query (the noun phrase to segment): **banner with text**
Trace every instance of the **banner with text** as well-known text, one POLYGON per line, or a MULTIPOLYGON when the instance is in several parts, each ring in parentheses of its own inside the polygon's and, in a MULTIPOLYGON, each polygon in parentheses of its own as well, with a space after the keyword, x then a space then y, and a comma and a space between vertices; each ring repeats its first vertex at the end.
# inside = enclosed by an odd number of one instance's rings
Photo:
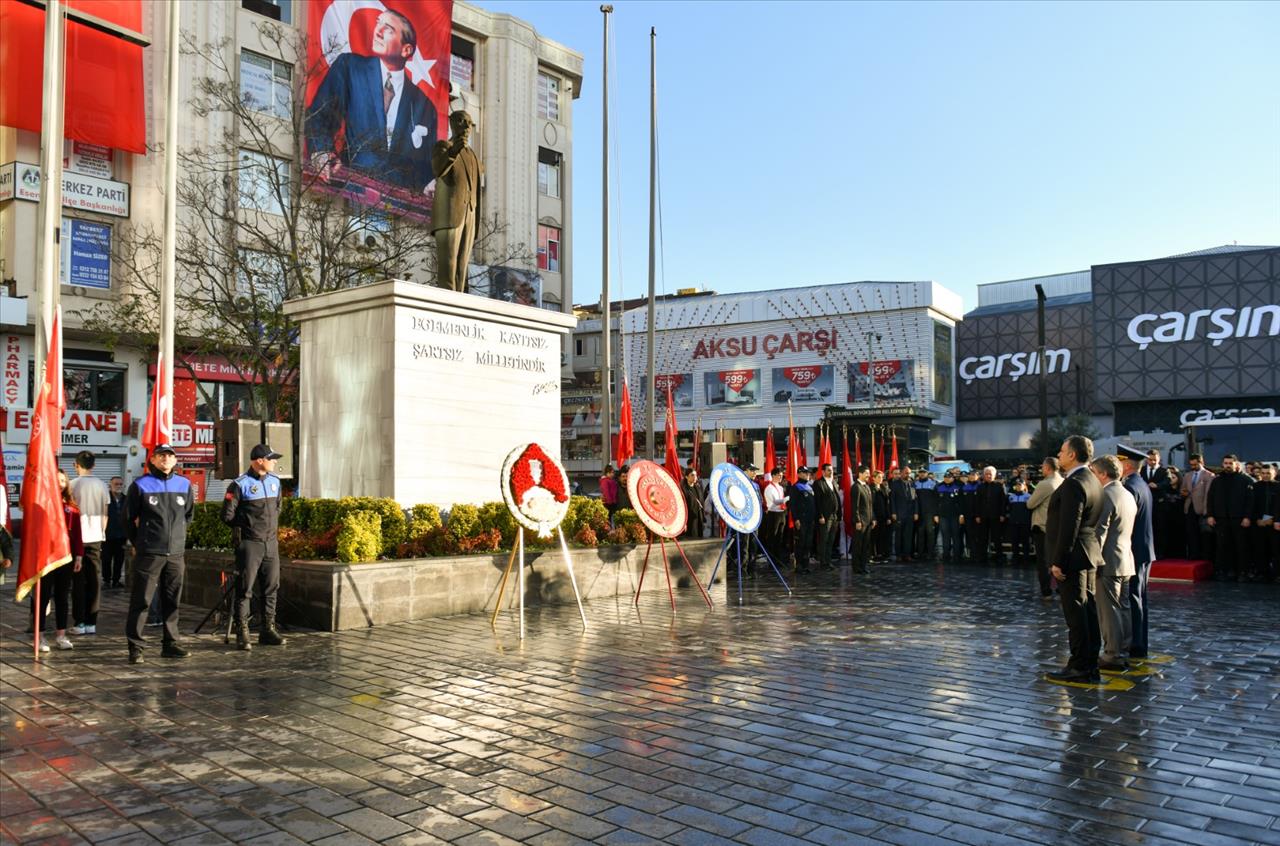
POLYGON ((772 379, 773 399, 775 403, 784 404, 788 402, 832 402, 834 393, 834 367, 830 365, 807 365, 772 369, 772 379))
POLYGON ((760 387, 759 369, 735 369, 731 370, 706 372, 704 376, 705 399, 707 407, 727 407, 756 406, 760 404, 760 387))
MULTIPOLYGON (((693 405, 693 395, 694 385, 692 373, 681 373, 677 374, 657 374, 654 379, 656 398, 656 408, 667 408, 667 390, 669 385, 674 405, 677 409, 691 409, 693 405)), ((642 403, 646 398, 648 380, 646 376, 641 379, 638 388, 642 403)))
POLYGON ((914 390, 912 377, 914 360, 909 359, 874 361, 871 366, 871 379, 868 378, 868 362, 851 362, 848 366, 848 378, 849 384, 848 403, 869 401, 869 383, 874 382, 874 402, 909 402, 914 399, 914 390))

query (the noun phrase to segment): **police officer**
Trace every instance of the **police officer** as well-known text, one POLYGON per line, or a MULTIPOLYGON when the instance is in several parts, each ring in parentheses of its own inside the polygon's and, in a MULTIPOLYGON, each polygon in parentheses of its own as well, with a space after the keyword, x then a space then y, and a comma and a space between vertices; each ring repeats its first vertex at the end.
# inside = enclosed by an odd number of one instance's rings
POLYGON ((148 472, 130 484, 126 497, 126 531, 136 551, 130 603, 126 626, 130 664, 143 663, 143 619, 159 586, 160 592, 160 608, 163 619, 163 640, 162 657, 183 658, 189 654, 178 642, 178 611, 185 573, 185 543, 187 528, 193 517, 194 507, 191 486, 187 478, 173 473, 177 462, 176 455, 171 445, 163 444, 154 448, 149 460, 148 472))
POLYGON ((237 568, 235 614, 237 647, 245 652, 251 649, 248 626, 252 593, 259 581, 262 599, 259 643, 263 645, 283 645, 285 641, 276 628, 275 615, 280 576, 277 530, 281 497, 281 481, 273 472, 280 455, 264 443, 252 448, 250 468, 229 486, 225 495, 222 518, 232 529, 237 568))

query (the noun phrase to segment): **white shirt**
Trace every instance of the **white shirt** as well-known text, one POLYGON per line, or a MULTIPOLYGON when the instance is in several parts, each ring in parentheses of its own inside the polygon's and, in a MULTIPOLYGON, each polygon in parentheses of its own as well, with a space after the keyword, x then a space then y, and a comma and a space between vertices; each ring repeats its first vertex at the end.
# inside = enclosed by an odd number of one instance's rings
POLYGON ((785 505, 787 498, 783 489, 779 484, 771 482, 764 490, 764 499, 767 510, 773 512, 781 512, 785 510, 785 505))
POLYGON ((100 543, 105 541, 105 530, 108 514, 107 510, 110 499, 109 490, 105 482, 92 476, 79 476, 69 481, 69 487, 81 511, 81 531, 83 543, 100 543))
POLYGON ((386 134, 388 150, 391 145, 391 140, 394 130, 405 79, 405 74, 403 70, 395 71, 389 71, 383 66, 382 71, 382 85, 384 90, 389 77, 393 88, 394 94, 386 113, 386 134))

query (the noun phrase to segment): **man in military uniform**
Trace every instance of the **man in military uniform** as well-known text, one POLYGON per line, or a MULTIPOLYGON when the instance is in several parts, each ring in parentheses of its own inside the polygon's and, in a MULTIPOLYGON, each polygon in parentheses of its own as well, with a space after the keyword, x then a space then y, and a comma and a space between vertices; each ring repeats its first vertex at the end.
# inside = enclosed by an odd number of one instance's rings
POLYGON ((276 628, 275 615, 280 573, 277 532, 281 498, 281 481, 273 472, 280 455, 264 443, 252 448, 250 468, 229 486, 225 495, 222 518, 232 529, 237 571, 236 588, 235 625, 238 649, 247 651, 251 649, 248 626, 252 593, 256 584, 260 584, 261 602, 261 625, 258 643, 271 646, 282 645, 286 642, 276 628))

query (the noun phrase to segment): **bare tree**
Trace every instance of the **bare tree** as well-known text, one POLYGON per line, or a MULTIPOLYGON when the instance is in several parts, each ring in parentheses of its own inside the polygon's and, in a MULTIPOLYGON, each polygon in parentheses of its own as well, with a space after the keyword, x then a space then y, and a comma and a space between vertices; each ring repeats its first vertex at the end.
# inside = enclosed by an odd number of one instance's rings
MULTIPOLYGON (((257 23, 259 54, 279 73, 267 102, 243 92, 235 63, 241 60, 233 42, 199 43, 186 38, 182 52, 201 69, 186 109, 214 129, 214 140, 179 151, 177 255, 176 347, 186 353, 220 355, 251 385, 248 415, 274 420, 291 418, 298 366, 297 327, 281 310, 282 302, 392 278, 431 283, 435 278, 435 250, 428 220, 423 214, 400 214, 352 199, 304 167, 307 83, 325 69, 307 65, 305 43, 298 33, 270 22, 257 23)), ((153 225, 123 225, 113 247, 113 262, 122 280, 120 297, 77 312, 88 329, 99 332, 108 344, 156 345, 159 331, 159 278, 161 238, 153 225)), ((506 225, 495 215, 481 219, 475 251, 477 262, 527 268, 534 258, 525 244, 507 245, 506 225)))

